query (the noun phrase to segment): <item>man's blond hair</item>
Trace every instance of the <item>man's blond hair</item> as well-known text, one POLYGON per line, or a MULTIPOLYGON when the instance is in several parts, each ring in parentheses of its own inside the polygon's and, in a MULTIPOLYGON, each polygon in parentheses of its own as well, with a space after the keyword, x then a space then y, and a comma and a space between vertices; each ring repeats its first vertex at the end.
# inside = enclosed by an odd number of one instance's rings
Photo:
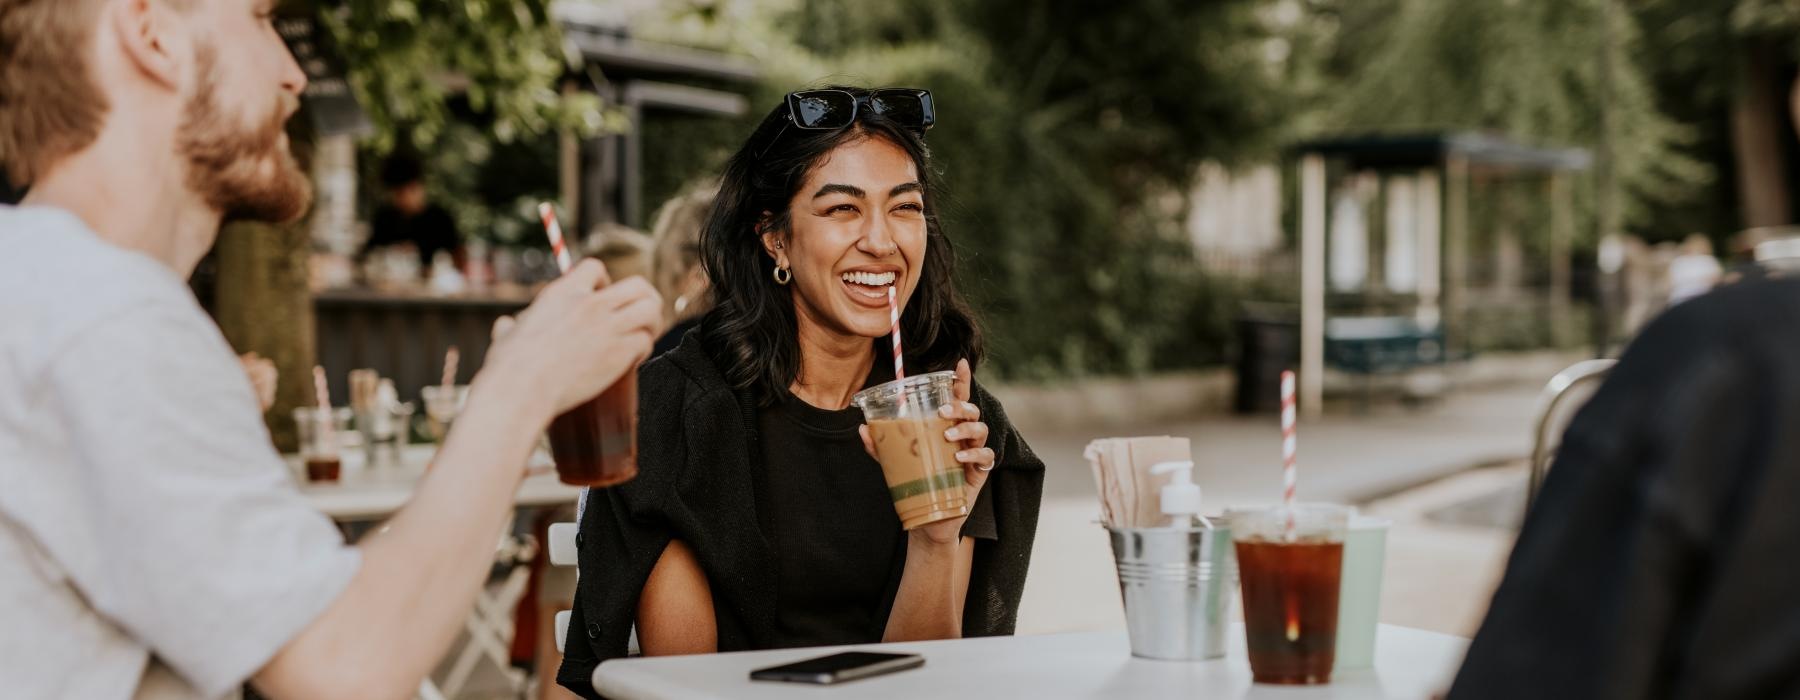
POLYGON ((104 0, 0 0, 0 161, 14 185, 25 186, 37 180, 55 162, 85 148, 98 136, 108 105, 88 67, 97 14, 104 0))

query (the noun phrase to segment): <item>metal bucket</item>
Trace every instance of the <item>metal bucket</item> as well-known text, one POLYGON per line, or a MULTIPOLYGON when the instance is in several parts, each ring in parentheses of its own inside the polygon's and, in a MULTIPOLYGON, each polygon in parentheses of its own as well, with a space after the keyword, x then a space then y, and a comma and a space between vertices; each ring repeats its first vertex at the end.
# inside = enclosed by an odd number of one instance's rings
POLYGON ((1199 660, 1219 658, 1226 654, 1225 635, 1230 596, 1237 588, 1237 568, 1229 529, 1221 525, 1213 528, 1109 528, 1125 610, 1132 652, 1137 657, 1166 660, 1199 660))

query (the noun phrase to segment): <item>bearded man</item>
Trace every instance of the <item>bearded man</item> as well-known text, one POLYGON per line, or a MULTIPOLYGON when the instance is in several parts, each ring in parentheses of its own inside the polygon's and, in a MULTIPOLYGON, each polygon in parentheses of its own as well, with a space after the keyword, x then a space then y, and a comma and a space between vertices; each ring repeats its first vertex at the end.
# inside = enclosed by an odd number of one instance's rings
POLYGON ((219 697, 236 694, 247 681, 271 697, 402 697, 412 693, 452 640, 484 579, 532 446, 553 416, 599 393, 644 358, 658 332, 660 300, 642 279, 607 285, 603 265, 588 261, 545 290, 516 323, 504 323, 458 422, 410 501, 382 534, 353 547, 300 497, 266 434, 253 388, 221 335, 183 284, 226 219, 293 220, 309 206, 309 184, 290 155, 283 125, 295 109, 306 80, 273 27, 273 0, 0 0, 0 157, 13 184, 28 188, 20 207, 0 207, 0 589, 0 694, 25 698, 219 697))

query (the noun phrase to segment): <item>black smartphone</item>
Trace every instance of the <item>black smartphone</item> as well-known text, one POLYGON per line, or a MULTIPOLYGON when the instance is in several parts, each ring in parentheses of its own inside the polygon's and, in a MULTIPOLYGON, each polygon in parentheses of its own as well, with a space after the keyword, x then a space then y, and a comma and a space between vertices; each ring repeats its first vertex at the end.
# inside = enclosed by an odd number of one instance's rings
POLYGON ((843 652, 783 665, 755 670, 750 673, 751 680, 793 682, 829 685, 916 668, 925 664, 921 655, 867 652, 843 652))

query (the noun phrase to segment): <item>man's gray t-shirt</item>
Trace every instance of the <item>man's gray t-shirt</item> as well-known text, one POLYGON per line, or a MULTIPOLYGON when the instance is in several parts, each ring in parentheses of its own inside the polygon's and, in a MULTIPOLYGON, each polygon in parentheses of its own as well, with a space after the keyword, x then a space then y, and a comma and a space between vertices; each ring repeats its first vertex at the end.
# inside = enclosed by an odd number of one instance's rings
POLYGON ((268 436, 250 383, 222 335, 175 273, 144 255, 108 244, 72 215, 53 208, 0 206, 0 675, 7 696, 36 698, 218 697, 231 694, 335 600, 360 566, 360 555, 300 496, 268 436))

